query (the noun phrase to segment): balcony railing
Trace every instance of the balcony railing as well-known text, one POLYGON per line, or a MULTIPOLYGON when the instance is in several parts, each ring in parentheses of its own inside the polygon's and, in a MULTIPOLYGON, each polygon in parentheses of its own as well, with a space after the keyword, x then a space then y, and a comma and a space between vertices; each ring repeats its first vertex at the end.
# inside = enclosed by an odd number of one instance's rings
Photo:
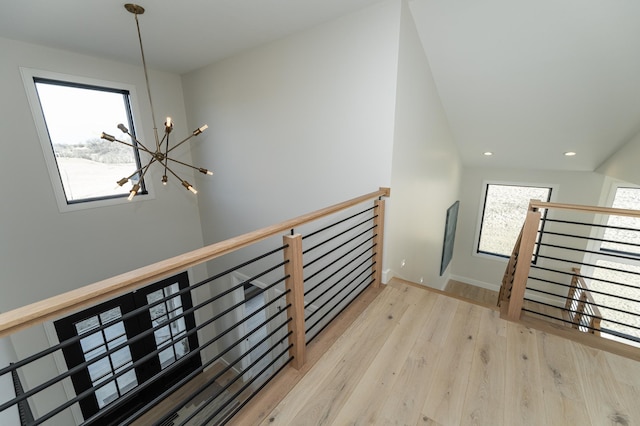
POLYGON ((640 218, 640 211, 541 202, 532 200, 521 232, 504 275, 499 301, 504 317, 516 321, 528 316, 543 318, 551 322, 635 346, 640 342, 640 243, 640 228, 613 226, 610 217, 640 218))
POLYGON ((29 339, 33 329, 44 327, 52 342, 29 342, 38 349, 29 355, 0 368, 0 379, 10 378, 16 383, 14 396, 0 400, 0 419, 21 417, 20 424, 69 424, 69 418, 79 424, 224 424, 285 368, 301 369, 305 362, 305 348, 336 316, 369 287, 379 286, 381 278, 385 198, 390 190, 382 189, 294 219, 215 244, 0 315, 0 337, 11 336, 12 340, 29 339), (191 269, 199 265, 207 266, 208 277, 190 285, 191 269), (37 383, 23 379, 32 368, 43 370, 46 377, 37 383))

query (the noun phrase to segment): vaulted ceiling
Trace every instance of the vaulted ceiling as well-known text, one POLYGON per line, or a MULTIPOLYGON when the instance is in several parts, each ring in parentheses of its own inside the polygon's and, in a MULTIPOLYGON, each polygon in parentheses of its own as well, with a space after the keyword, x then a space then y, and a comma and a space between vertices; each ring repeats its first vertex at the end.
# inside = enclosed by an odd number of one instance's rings
MULTIPOLYGON (((575 170, 593 170, 640 130, 640 2, 632 0, 410 0, 409 3, 464 165, 575 170), (565 151, 577 151, 574 157, 562 156, 565 151), (482 156, 483 151, 494 151, 493 157, 482 156)), ((146 56, 150 67, 183 74, 246 49, 266 43, 376 3, 381 0, 155 0, 142 5, 148 9, 140 20, 146 56)), ((0 36, 133 63, 140 63, 133 16, 125 11, 121 0, 29 0, 4 3, 0 16, 0 36)))

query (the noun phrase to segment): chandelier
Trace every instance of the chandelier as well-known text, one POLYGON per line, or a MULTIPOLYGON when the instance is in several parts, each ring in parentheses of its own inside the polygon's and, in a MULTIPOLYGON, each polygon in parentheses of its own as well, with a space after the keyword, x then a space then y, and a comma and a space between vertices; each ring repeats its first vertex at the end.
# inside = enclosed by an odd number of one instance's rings
POLYGON ((133 185, 130 191, 129 202, 138 193, 142 180, 152 164, 158 163, 165 169, 161 180, 164 186, 168 181, 167 172, 177 178, 185 188, 195 194, 197 190, 188 182, 180 177, 171 167, 173 163, 188 167, 207 175, 214 174, 207 169, 191 165, 171 157, 170 153, 175 149, 192 138, 199 135, 208 128, 206 124, 193 131, 190 135, 170 148, 170 134, 173 129, 173 123, 171 117, 167 117, 164 126, 164 134, 161 140, 159 137, 152 100, 147 69, 142 42, 138 17, 146 11, 143 7, 135 4, 124 4, 125 9, 135 15, 135 19, 147 91, 152 117, 155 142, 155 149, 148 148, 137 139, 122 123, 117 126, 122 132, 128 135, 134 143, 125 142, 103 132, 101 138, 110 142, 117 142, 133 148, 139 156, 140 151, 147 153, 151 157, 146 165, 139 168, 130 175, 119 180, 117 184, 121 187, 131 180, 133 185), (137 180, 131 179, 137 176, 137 180))

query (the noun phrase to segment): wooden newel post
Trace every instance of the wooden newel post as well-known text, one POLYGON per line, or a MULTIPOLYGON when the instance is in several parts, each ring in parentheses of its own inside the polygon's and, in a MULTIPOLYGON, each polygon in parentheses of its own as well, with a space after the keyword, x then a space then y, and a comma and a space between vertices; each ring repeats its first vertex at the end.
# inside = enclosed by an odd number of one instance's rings
POLYGON ((299 370, 305 364, 305 352, 306 348, 305 335, 304 308, 304 292, 303 269, 302 244, 302 238, 300 234, 294 235, 285 235, 282 242, 287 246, 284 251, 284 258, 286 262, 284 267, 286 276, 285 285, 287 292, 286 297, 287 305, 291 305, 287 308, 287 316, 293 319, 288 324, 288 329, 291 333, 289 337, 289 343, 293 345, 288 353, 294 358, 292 361, 292 367, 299 370))
POLYGON ((514 274, 513 284, 507 310, 507 319, 514 321, 519 321, 523 305, 525 292, 538 230, 541 214, 539 210, 535 209, 530 209, 527 214, 523 228, 519 251, 518 258, 514 274))
POLYGON ((374 273, 374 280, 372 286, 374 288, 378 288, 382 282, 382 269, 383 253, 384 231, 385 201, 381 199, 375 201, 374 216, 374 234, 375 236, 373 240, 375 254, 373 258, 374 263, 373 267, 374 273))

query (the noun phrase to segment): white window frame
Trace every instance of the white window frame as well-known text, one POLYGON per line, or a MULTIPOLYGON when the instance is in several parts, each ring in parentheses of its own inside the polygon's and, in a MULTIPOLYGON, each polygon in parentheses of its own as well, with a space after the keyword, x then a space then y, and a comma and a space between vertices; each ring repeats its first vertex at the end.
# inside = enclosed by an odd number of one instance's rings
POLYGON ((151 179, 145 179, 145 185, 148 193, 137 196, 129 202, 126 197, 122 197, 91 200, 85 200, 75 203, 68 203, 60 177, 60 174, 47 129, 45 119, 40 104, 34 78, 38 78, 62 81, 72 83, 124 90, 129 91, 130 105, 138 140, 145 140, 139 120, 140 114, 135 87, 130 84, 100 80, 91 78, 21 67, 20 70, 27 97, 33 116, 34 122, 49 174, 58 209, 62 213, 123 204, 139 202, 155 198, 152 194, 154 193, 151 183, 151 179))
POLYGON ((517 182, 509 181, 487 180, 483 180, 481 188, 481 197, 478 209, 477 220, 472 249, 472 256, 505 263, 508 263, 509 258, 501 255, 478 251, 483 218, 484 209, 486 198, 488 185, 522 186, 527 187, 551 188, 551 194, 549 202, 555 202, 558 194, 558 186, 555 184, 532 182, 517 182))

